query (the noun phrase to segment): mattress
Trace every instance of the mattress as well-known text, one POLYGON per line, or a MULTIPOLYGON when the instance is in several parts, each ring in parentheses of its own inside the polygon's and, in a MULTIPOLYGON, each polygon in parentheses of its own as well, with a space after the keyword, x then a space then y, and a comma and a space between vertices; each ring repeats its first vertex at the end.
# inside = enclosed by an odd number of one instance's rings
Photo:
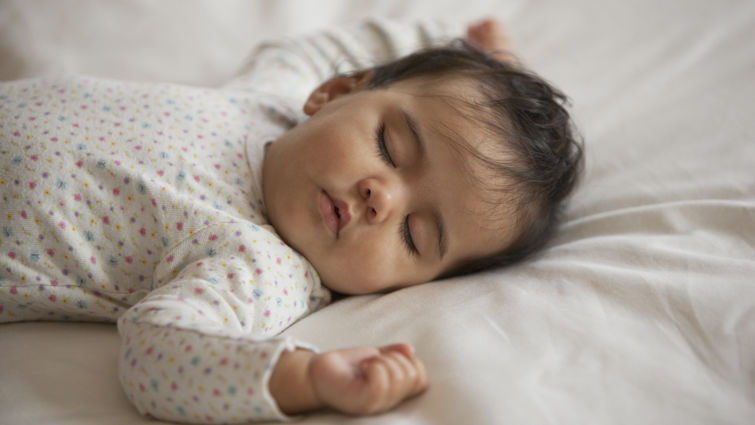
MULTIPOLYGON (((437 0, 361 2, 342 0, 257 2, 101 1, 4 0, 0 5, 0 80, 77 73, 111 78, 215 86, 230 78, 260 40, 309 32, 369 17, 398 19, 435 18, 462 26, 481 17, 494 16, 506 24, 519 59, 568 93, 586 149, 586 172, 566 211, 566 219, 557 236, 540 255, 515 266, 434 282, 381 295, 346 297, 294 325, 285 332, 326 350, 364 344, 413 343, 428 369, 430 388, 426 393, 379 417, 355 418, 324 411, 296 418, 303 424, 755 424, 755 118, 755 1, 655 1, 437 0)), ((115 326, 106 324, 23 323, 0 325, 0 424, 148 424, 156 421, 139 416, 122 394, 116 373, 119 339, 115 326)))

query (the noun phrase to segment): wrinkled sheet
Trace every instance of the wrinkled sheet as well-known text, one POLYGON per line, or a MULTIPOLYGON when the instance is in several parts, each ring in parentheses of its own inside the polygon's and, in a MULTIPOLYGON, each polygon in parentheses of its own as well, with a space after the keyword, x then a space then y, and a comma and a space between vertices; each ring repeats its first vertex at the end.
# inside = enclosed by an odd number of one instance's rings
MULTIPOLYGON (((519 57, 570 95, 587 150, 586 174, 570 205, 562 232, 542 255, 518 266, 428 284, 387 294, 344 299, 298 323, 287 331, 326 349, 356 345, 411 341, 428 367, 432 386, 427 393, 378 418, 351 418, 325 412, 301 417, 301 424, 750 424, 755 423, 755 103, 755 1, 546 1, 443 0, 222 2, 5 0, 0 3, 0 80, 73 72, 114 78, 216 85, 231 76, 259 39, 294 34, 371 16, 440 18, 461 24, 481 16, 496 16, 505 22, 519 57)), ((155 424, 138 415, 122 394, 116 377, 117 331, 111 324, 24 323, 0 326, 0 424, 155 424)))

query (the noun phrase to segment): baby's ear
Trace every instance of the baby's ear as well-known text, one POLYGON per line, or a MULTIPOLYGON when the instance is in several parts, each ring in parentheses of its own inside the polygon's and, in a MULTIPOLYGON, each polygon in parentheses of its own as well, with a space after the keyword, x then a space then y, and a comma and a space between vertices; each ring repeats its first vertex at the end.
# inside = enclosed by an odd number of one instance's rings
POLYGON ((372 72, 368 71, 362 71, 352 74, 336 77, 323 83, 312 92, 303 106, 304 113, 310 116, 319 111, 322 106, 333 100, 342 96, 362 90, 370 80, 372 76, 372 72))

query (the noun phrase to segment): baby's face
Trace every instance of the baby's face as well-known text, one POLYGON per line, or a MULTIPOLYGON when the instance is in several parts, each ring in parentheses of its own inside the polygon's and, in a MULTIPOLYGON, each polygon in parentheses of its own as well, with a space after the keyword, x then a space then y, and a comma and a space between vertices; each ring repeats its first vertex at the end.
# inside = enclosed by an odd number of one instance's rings
MULTIPOLYGON (((399 82, 382 89, 362 90, 367 77, 354 76, 332 80, 313 93, 304 109, 312 117, 275 140, 266 153, 263 174, 263 192, 269 219, 284 240, 312 263, 326 286, 336 291, 349 294, 380 292, 426 282, 466 260, 494 253, 505 247, 512 238, 514 220, 483 199, 470 177, 480 165, 445 137, 451 132, 476 148, 485 135, 440 96, 424 96, 421 80, 416 79, 399 82)), ((444 91, 456 89, 452 84, 444 86, 444 91)))

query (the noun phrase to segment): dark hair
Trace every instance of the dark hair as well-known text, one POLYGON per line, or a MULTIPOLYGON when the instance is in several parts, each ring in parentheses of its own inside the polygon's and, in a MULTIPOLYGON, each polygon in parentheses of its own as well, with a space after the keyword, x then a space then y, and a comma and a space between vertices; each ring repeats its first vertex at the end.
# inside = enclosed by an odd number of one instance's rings
POLYGON ((469 273, 496 266, 503 266, 522 260, 541 249, 552 236, 560 219, 564 201, 576 184, 583 164, 582 147, 565 106, 569 103, 566 96, 534 73, 513 62, 497 60, 463 40, 456 40, 446 46, 426 49, 373 68, 373 75, 367 86, 368 89, 379 89, 399 81, 417 77, 431 77, 441 79, 463 77, 477 84, 482 100, 478 102, 464 102, 472 107, 475 117, 501 144, 499 148, 513 156, 514 160, 499 160, 487 157, 468 146, 463 146, 492 171, 507 178, 497 180, 511 182, 492 189, 505 195, 513 202, 519 226, 523 228, 511 244, 501 251, 482 258, 473 258, 445 273, 443 277, 469 273))

